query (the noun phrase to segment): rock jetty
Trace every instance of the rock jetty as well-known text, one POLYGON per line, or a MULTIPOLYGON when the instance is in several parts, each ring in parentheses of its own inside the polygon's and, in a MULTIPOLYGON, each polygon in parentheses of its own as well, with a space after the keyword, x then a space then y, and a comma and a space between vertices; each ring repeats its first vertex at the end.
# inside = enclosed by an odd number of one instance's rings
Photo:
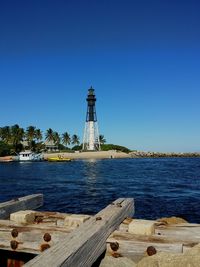
POLYGON ((166 153, 162 152, 151 152, 137 151, 133 151, 129 153, 130 157, 135 158, 152 158, 169 157, 200 157, 200 153, 199 152, 187 153, 180 153, 170 152, 166 153))

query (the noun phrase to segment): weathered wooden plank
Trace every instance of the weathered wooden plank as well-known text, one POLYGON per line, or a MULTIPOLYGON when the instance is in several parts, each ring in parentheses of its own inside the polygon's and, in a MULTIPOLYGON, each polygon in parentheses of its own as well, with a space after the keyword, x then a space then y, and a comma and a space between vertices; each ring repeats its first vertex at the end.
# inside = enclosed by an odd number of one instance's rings
POLYGON ((15 228, 17 229, 19 233, 23 232, 27 232, 34 233, 35 231, 46 232, 59 232, 68 233, 73 231, 74 229, 74 227, 66 226, 61 225, 61 226, 54 222, 48 223, 44 222, 31 224, 22 225, 19 223, 14 222, 9 220, 0 220, 0 237, 2 232, 11 232, 12 229, 15 228))
MULTIPOLYGON (((181 223, 177 224, 174 224, 166 225, 166 227, 180 228, 184 227, 189 228, 194 228, 199 227, 200 229, 200 224, 194 223, 181 223)), ((159 224, 158 225, 159 227, 159 224)))
MULTIPOLYGON (((24 252, 34 254, 39 254, 42 252, 39 250, 38 243, 36 242, 25 242, 22 244, 19 243, 16 251, 19 252, 24 252), (31 250, 30 248, 31 246, 31 250)), ((8 250, 13 251, 10 246, 10 241, 2 239, 4 240, 1 240, 0 238, 0 249, 3 249, 8 251, 10 251, 8 250)))
POLYGON ((35 209, 43 205, 43 194, 32 194, 34 195, 30 195, 12 200, 7 202, 1 203, 0 204, 0 219, 8 219, 11 213, 13 213, 20 210, 33 209, 35 209))
MULTIPOLYGON (((183 249, 183 245, 182 242, 177 241, 166 238, 159 235, 153 235, 149 236, 141 235, 137 235, 122 231, 116 230, 111 234, 107 240, 107 249, 106 254, 121 257, 127 257, 137 263, 138 262, 146 255, 146 251, 149 246, 153 246, 158 252, 163 252, 182 253, 183 249)), ((192 243, 188 243, 189 246, 192 243)))
POLYGON ((54 246, 49 249, 23 266, 30 267, 44 267, 49 266, 56 267, 61 266, 80 267, 87 267, 91 266, 102 253, 106 247, 106 240, 109 235, 114 231, 125 218, 133 215, 134 211, 134 203, 133 199, 123 199, 121 198, 116 201, 85 222, 76 229, 65 238, 54 246))
POLYGON ((163 227, 157 228, 155 232, 156 234, 169 239, 169 238, 174 239, 178 241, 193 242, 195 242, 200 243, 200 227, 198 227, 195 225, 194 227, 190 226, 189 227, 187 226, 181 227, 173 226, 163 227))
POLYGON ((129 232, 114 231, 110 236, 108 239, 108 242, 113 238, 118 240, 119 242, 122 240, 143 242, 150 243, 170 243, 172 244, 177 243, 182 244, 186 246, 192 246, 195 244, 200 242, 198 237, 197 237, 194 235, 193 234, 190 238, 188 234, 184 235, 184 232, 181 233, 183 234, 175 235, 159 235, 155 234, 151 236, 135 235, 128 233, 129 232))
POLYGON ((106 254, 115 256, 115 255, 129 258, 135 262, 137 262, 143 257, 146 255, 147 247, 152 246, 157 250, 155 251, 159 252, 183 253, 183 245, 180 243, 172 243, 168 242, 168 243, 164 242, 148 241, 142 241, 135 239, 132 238, 131 240, 126 239, 112 238, 108 238, 107 243, 107 250, 106 254))
MULTIPOLYGON (((74 226, 72 227, 64 225, 64 219, 70 217, 73 223, 73 217, 77 222, 77 216, 72 214, 68 214, 53 212, 36 212, 36 218, 39 218, 40 220, 36 222, 26 224, 22 224, 18 222, 7 220, 0 220, 0 248, 11 250, 10 241, 12 240, 11 231, 15 228, 18 232, 17 242, 19 242, 16 251, 20 251, 27 252, 35 254, 39 254, 41 250, 41 246, 45 243, 43 239, 44 234, 47 233, 51 235, 51 242, 48 244, 51 246, 57 242, 63 239, 66 235, 74 230, 74 226)), ((85 218, 85 215, 79 215, 79 219, 85 218)))
MULTIPOLYGON (((71 232, 65 231, 54 231, 53 229, 49 229, 47 232, 46 229, 41 229, 25 228, 21 228, 17 227, 13 229, 15 229, 18 231, 18 235, 17 240, 21 242, 28 241, 34 241, 41 242, 45 233, 49 233, 52 237, 52 242, 53 240, 55 244, 55 241, 59 240, 57 237, 61 238, 60 237, 68 235, 71 232), (54 235, 56 238, 57 240, 53 239, 54 235)), ((10 240, 12 239, 11 234, 12 229, 3 229, 3 231, 0 231, 0 239, 10 240)), ((0 244, 1 246, 1 242, 0 244)))
MULTIPOLYGON (((18 243, 18 245, 16 251, 19 252, 21 251, 36 254, 40 254, 42 245, 46 244, 46 243, 43 238, 45 233, 47 233, 48 232, 42 231, 33 231, 31 232, 20 232, 17 238, 16 239, 18 243)), ((10 243, 13 239, 11 236, 11 232, 1 232, 0 235, 0 248, 2 248, 13 251, 12 250, 10 243)), ((51 241, 47 243, 51 246, 55 245, 58 242, 68 235, 68 233, 57 232, 53 232, 49 231, 48 234, 52 235, 51 236, 51 241)))
POLYGON ((2 232, 11 232, 12 229, 15 228, 20 232, 32 232, 34 233, 35 231, 46 232, 59 232, 68 233, 73 231, 74 229, 74 227, 60 227, 45 225, 41 225, 33 224, 35 225, 22 226, 18 224, 14 224, 16 225, 5 225, 0 227, 0 237, 2 232))

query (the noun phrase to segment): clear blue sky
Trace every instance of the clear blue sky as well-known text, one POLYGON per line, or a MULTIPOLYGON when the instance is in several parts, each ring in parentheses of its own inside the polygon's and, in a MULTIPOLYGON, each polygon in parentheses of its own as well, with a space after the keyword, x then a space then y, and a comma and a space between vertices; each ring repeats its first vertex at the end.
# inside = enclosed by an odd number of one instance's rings
POLYGON ((0 5, 0 93, 1 104, 0 119, 0 126, 11 125, 16 123, 25 128, 30 125, 34 125, 44 131, 50 127, 62 134, 65 130, 72 134, 76 133, 82 139, 86 110, 86 97, 88 88, 92 85, 95 89, 97 98, 97 114, 99 123, 100 133, 104 135, 108 142, 123 145, 133 149, 149 151, 200 151, 200 14, 200 1, 189 0, 75 0, 1 0, 0 5))

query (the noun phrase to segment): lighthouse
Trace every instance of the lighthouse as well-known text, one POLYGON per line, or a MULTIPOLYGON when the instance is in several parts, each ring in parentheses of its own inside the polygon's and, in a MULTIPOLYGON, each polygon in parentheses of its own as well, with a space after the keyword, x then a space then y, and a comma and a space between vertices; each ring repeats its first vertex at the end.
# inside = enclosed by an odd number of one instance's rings
POLYGON ((91 87, 88 91, 88 94, 86 99, 87 103, 87 109, 85 126, 84 133, 83 141, 83 145, 82 149, 85 150, 91 151, 100 150, 100 145, 99 136, 97 119, 96 110, 95 106, 96 98, 94 90, 91 85, 91 87))

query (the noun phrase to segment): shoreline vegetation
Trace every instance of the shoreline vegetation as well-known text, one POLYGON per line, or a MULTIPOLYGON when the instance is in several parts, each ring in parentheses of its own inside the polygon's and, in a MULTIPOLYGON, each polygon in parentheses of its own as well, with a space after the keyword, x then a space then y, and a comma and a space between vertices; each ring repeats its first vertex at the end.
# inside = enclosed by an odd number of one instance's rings
POLYGON ((50 128, 43 134, 41 130, 34 126, 28 126, 26 129, 22 128, 17 124, 16 125, 0 127, 0 159, 9 156, 14 158, 19 152, 29 150, 36 153, 42 153, 45 159, 52 157, 56 155, 60 156, 61 155, 66 158, 75 159, 84 159, 123 158, 143 158, 186 157, 200 157, 200 152, 175 153, 175 152, 168 153, 162 152, 148 152, 133 150, 123 146, 114 144, 107 144, 104 135, 99 135, 100 145, 100 151, 82 151, 82 144, 80 144, 80 139, 78 135, 74 134, 72 136, 66 131, 62 135, 50 128))

